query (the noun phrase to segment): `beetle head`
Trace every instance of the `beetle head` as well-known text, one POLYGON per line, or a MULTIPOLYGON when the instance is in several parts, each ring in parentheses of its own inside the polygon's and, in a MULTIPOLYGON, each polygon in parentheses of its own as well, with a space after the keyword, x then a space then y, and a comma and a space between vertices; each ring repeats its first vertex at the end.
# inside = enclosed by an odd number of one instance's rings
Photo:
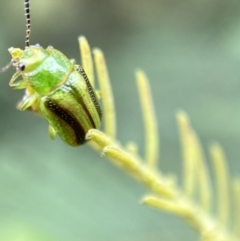
POLYGON ((45 49, 38 45, 32 45, 28 47, 27 47, 23 50, 18 48, 14 48, 12 47, 8 49, 9 52, 12 57, 12 65, 17 71, 21 71, 28 72, 35 70, 42 62, 48 55, 47 51, 45 49))

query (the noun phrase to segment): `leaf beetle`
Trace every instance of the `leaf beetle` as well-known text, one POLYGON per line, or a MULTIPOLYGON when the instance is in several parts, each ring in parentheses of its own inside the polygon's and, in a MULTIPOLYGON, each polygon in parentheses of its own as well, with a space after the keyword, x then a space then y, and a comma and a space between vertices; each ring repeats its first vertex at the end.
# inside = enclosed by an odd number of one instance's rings
POLYGON ((12 77, 9 84, 12 89, 26 89, 25 94, 22 99, 18 104, 17 108, 22 111, 29 110, 45 118, 49 124, 49 136, 53 139, 57 133, 62 140, 71 146, 77 146, 85 143, 85 136, 89 129, 95 128, 99 128, 101 121, 101 108, 96 94, 84 70, 78 65, 76 65, 74 60, 70 60, 60 51, 50 46, 45 49, 38 44, 34 45, 30 45, 30 34, 31 30, 30 15, 30 0, 25 0, 25 11, 27 26, 26 30, 25 49, 15 48, 11 47, 8 50, 12 58, 11 62, 0 70, 1 73, 11 67, 15 68, 16 72, 12 77), (19 76, 23 79, 18 80, 19 76))

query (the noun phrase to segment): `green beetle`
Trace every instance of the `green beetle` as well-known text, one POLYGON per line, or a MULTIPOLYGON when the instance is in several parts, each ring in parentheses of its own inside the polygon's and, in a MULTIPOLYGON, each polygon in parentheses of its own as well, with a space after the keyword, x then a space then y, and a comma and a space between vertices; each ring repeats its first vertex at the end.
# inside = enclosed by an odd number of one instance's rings
POLYGON ((30 110, 44 117, 49 122, 49 134, 51 138, 55 138, 56 132, 60 136, 63 141, 72 146, 77 146, 85 143, 85 136, 88 130, 94 128, 99 128, 101 121, 101 108, 95 92, 90 83, 87 76, 82 68, 78 65, 76 65, 74 60, 69 60, 64 54, 50 46, 46 50, 38 44, 34 45, 29 45, 30 29, 30 21, 29 0, 25 0, 25 7, 27 26, 25 46, 24 50, 17 48, 8 48, 12 58, 10 63, 0 71, 4 72, 12 65, 17 71, 12 77, 9 84, 12 89, 26 89, 25 95, 17 106, 19 110, 30 110), (23 80, 16 81, 21 76, 23 80))

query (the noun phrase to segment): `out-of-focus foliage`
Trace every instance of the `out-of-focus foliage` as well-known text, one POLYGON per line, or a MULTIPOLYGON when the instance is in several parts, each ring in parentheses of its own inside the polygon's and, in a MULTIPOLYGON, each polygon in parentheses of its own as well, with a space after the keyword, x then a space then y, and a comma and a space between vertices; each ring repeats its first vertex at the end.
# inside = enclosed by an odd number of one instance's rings
MULTIPOLYGON (((63 2, 55 1, 32 1, 31 5, 32 27, 31 43, 38 42, 45 47, 50 44, 64 52, 70 58, 75 58, 79 61, 77 38, 81 33, 87 36, 91 46, 99 46, 104 52, 108 63, 116 105, 118 125, 118 138, 123 143, 130 139, 139 143, 140 155, 144 147, 143 124, 140 120, 141 116, 133 74, 136 67, 141 67, 147 72, 151 83, 153 95, 161 132, 161 159, 165 160, 161 165, 161 171, 178 173, 180 165, 180 153, 176 126, 173 118, 176 109, 183 108, 188 112, 202 140, 206 143, 214 138, 222 144, 230 161, 229 165, 230 171, 233 175, 239 174, 240 108, 239 85, 240 37, 240 5, 239 1, 156 1, 145 1, 141 0, 121 1, 114 0, 96 1, 87 0, 83 1, 74 0, 63 2)), ((22 95, 22 91, 13 91, 9 89, 8 82, 14 71, 11 70, 1 75, 0 102, 1 117, 0 122, 0 220, 1 228, 12 220, 22 220, 41 231, 62 240, 160 240, 193 240, 198 237, 180 221, 164 213, 160 214, 141 206, 137 207, 136 202, 145 191, 94 153, 86 146, 75 149, 70 148, 59 141, 52 142, 48 139, 45 121, 28 113, 21 113, 15 110, 15 104, 22 95)), ((11 46, 24 47, 25 23, 22 2, 2 0, 0 4, 0 23, 1 39, 0 43, 1 67, 11 60, 6 49, 11 46)))
POLYGON ((1 230, 0 239, 6 241, 54 241, 56 240, 52 237, 47 236, 49 235, 45 235, 37 230, 32 226, 28 224, 26 225, 24 222, 15 220, 14 222, 9 222, 4 225, 1 230))

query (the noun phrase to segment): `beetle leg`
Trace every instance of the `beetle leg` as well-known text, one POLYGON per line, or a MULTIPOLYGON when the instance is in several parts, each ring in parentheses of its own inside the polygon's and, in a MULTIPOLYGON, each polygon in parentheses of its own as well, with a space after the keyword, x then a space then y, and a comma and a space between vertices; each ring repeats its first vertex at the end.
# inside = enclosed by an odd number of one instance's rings
POLYGON ((50 139, 54 140, 57 133, 56 132, 54 128, 50 125, 49 126, 48 131, 50 139))
POLYGON ((74 59, 70 59, 70 62, 75 65, 76 64, 76 60, 74 59))
POLYGON ((98 99, 99 100, 100 100, 102 96, 101 91, 97 90, 95 90, 96 96, 98 99))
MULTIPOLYGON (((17 106, 16 106, 18 110, 21 110, 22 107, 21 107, 26 100, 26 99, 35 94, 37 93, 32 89, 31 88, 29 85, 28 87, 25 91, 25 93, 23 97, 17 104, 17 106)), ((26 109, 25 110, 31 111, 37 114, 41 115, 41 112, 39 108, 39 103, 41 96, 38 95, 38 98, 36 99, 34 103, 33 103, 26 109)))
POLYGON ((15 76, 12 77, 9 83, 10 87, 13 89, 23 89, 27 88, 28 84, 26 80, 22 80, 24 79, 17 81, 19 82, 14 83, 14 82, 17 78, 19 75, 17 72, 18 75, 16 75, 16 78, 14 78, 15 76))
POLYGON ((27 88, 28 84, 27 81, 23 80, 21 80, 15 83, 9 83, 10 87, 13 89, 23 89, 27 88))
POLYGON ((34 94, 26 96, 22 101, 18 107, 19 110, 23 111, 30 107, 30 106, 34 104, 34 103, 37 99, 40 96, 36 93, 34 93, 34 94))
POLYGON ((16 80, 21 74, 21 72, 16 72, 12 77, 9 83, 10 87, 13 89, 23 89, 27 87, 27 85, 28 85, 26 80, 21 80, 15 83, 14 83, 16 80))

